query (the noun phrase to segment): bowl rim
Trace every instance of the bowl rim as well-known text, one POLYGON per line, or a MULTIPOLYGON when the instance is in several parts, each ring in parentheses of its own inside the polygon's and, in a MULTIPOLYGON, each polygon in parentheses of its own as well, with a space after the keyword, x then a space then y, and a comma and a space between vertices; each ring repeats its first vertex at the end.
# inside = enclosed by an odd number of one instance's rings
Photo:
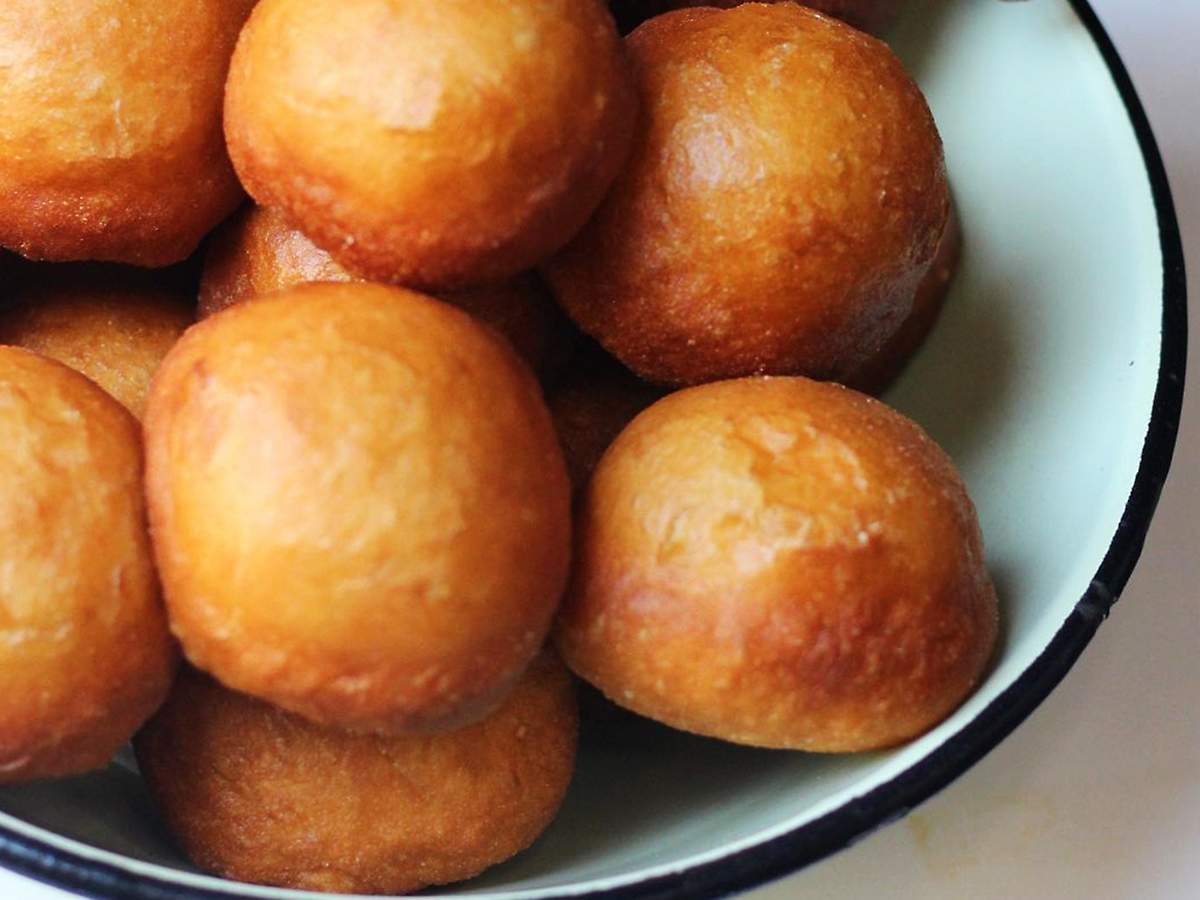
MULTIPOLYGON (((1113 539, 1088 588, 1047 646, 1017 679, 961 730, 921 760, 888 781, 820 817, 779 836, 715 860, 636 882, 588 892, 565 889, 551 897, 588 897, 609 900, 710 897, 743 891, 793 872, 853 844, 876 829, 897 820, 964 773, 1014 730, 1050 693, 1072 667, 1118 599, 1137 562, 1172 461, 1182 409, 1188 336, 1184 250, 1166 170, 1147 116, 1126 67, 1089 0, 1068 0, 1098 49, 1122 101, 1139 146, 1156 213, 1163 267, 1160 359, 1152 408, 1136 476, 1113 539)), ((223 891, 185 885, 163 878, 130 872, 22 834, 0 824, 0 866, 55 887, 95 897, 141 900, 226 900, 240 896, 235 883, 223 891)))

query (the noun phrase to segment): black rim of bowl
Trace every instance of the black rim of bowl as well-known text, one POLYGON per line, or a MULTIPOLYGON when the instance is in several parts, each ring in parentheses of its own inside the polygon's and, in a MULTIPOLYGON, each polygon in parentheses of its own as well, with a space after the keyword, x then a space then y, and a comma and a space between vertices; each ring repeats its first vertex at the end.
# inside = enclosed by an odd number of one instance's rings
MULTIPOLYGON (((1165 168, 1144 109, 1117 50, 1087 0, 1069 0, 1101 53, 1123 102, 1140 147, 1156 210, 1163 264, 1163 296, 1161 356, 1151 416, 1134 484, 1109 549, 1083 596, 1040 656, 969 724, 926 757, 896 777, 823 816, 778 837, 703 864, 608 889, 581 893, 568 890, 558 896, 589 896, 608 900, 716 896, 744 890, 790 873, 846 847, 881 826, 900 818, 970 768, 1024 720, 1047 696, 1070 669, 1116 601, 1137 562, 1172 459, 1182 406, 1187 340, 1186 286, 1182 243, 1165 168)), ((59 848, 0 826, 0 863, 17 872, 58 887, 98 897, 143 900, 205 900, 244 896, 233 883, 221 890, 192 887, 162 877, 142 875, 59 848)))

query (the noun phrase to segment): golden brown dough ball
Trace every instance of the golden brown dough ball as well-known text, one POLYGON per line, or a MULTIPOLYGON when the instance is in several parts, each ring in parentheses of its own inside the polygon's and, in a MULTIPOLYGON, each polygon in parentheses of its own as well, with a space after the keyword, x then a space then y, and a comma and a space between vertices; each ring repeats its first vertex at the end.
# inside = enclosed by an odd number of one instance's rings
POLYGON ((890 385, 920 348, 936 323, 958 268, 962 247, 962 238, 959 220, 952 205, 949 219, 931 266, 917 289, 910 314, 892 338, 857 370, 844 380, 847 385, 866 393, 879 394, 890 385))
POLYGON ((438 290, 498 282, 536 265, 566 242, 592 213, 626 156, 636 110, 628 68, 611 16, 602 0, 561 0, 513 3, 508 0, 446 0, 436 3, 396 3, 389 0, 262 0, 242 35, 231 68, 226 105, 226 129, 232 158, 246 188, 262 205, 277 207, 346 268, 373 279, 438 290))
POLYGON ((76 774, 102 766, 166 697, 175 665, 175 653, 158 593, 144 514, 141 451, 137 422, 114 400, 81 375, 56 362, 19 348, 0 347, 0 554, 0 784, 76 774))
POLYGON ((0 244, 38 260, 107 260, 147 266, 163 266, 187 257, 205 234, 236 206, 242 194, 224 148, 221 120, 225 78, 236 37, 255 0, 3 0, 0 9, 0 81, 0 244))
POLYGON ((973 689, 990 657, 997 635, 997 599, 987 572, 974 508, 951 461, 915 424, 873 399, 840 386, 798 378, 754 378, 717 383, 674 393, 642 413, 613 443, 593 477, 577 524, 576 567, 556 632, 567 665, 621 706, 684 730, 757 746, 843 752, 886 747, 918 735, 948 715, 973 689))
POLYGON ((291 226, 279 211, 262 207, 248 206, 221 226, 213 235, 206 252, 199 292, 199 314, 203 319, 243 300, 310 282, 345 282, 356 280, 324 251, 317 247, 301 232, 291 226))
POLYGON ((201 867, 236 880, 307 890, 397 894, 470 877, 528 847, 554 818, 572 776, 579 716, 571 677, 557 659, 546 653, 537 659, 500 708, 482 722, 454 732, 430 736, 383 737, 351 734, 318 726, 262 702, 228 690, 190 669, 183 671, 165 707, 134 740, 141 771, 171 830, 189 857, 201 867))
POLYGON ((439 293, 437 297, 462 309, 502 334, 539 376, 548 377, 559 370, 570 353, 570 348, 578 333, 558 308, 541 278, 531 270, 502 283, 439 293))
MULTIPOLYGON (((321 281, 344 282, 357 280, 288 222, 280 212, 261 207, 249 207, 224 225, 215 235, 206 256, 199 297, 201 317, 206 317, 243 300, 302 284, 321 281)), ((441 293, 440 299, 455 304, 501 332, 538 372, 545 370, 554 360, 563 338, 563 319, 537 275, 526 272, 501 284, 441 293)))
POLYGON ((662 395, 663 391, 642 381, 598 348, 588 347, 571 364, 562 377, 547 393, 547 403, 553 417, 574 491, 583 490, 608 446, 634 417, 662 395))
POLYGON ((669 13, 645 23, 627 39, 644 107, 630 163, 584 231, 544 268, 556 296, 574 320, 641 377, 665 384, 698 383, 737 375, 794 373, 836 378, 850 373, 891 336, 909 312, 916 286, 929 266, 946 220, 948 199, 940 138, 921 93, 886 45, 839 22, 790 3, 744 5, 731 10, 693 9, 669 13))
POLYGON ((234 307, 193 327, 167 356, 153 384, 146 417, 147 487, 156 551, 173 629, 190 660, 228 685, 329 725, 382 732, 447 727, 478 718, 494 707, 543 643, 565 582, 569 551, 569 488, 562 457, 537 382, 503 340, 452 306, 400 289, 357 283, 307 285, 234 307))
POLYGON ((89 377, 124 405, 135 416, 141 418, 151 378, 165 354, 194 320, 194 307, 180 295, 143 285, 71 280, 65 283, 52 281, 19 292, 16 306, 0 310, 0 343, 21 346, 61 362, 89 377))
MULTIPOLYGON (((904 0, 800 0, 801 5, 838 18, 859 29, 877 36, 883 35, 891 28, 905 4, 904 0)), ((695 7, 713 7, 726 9, 741 5, 748 0, 614 0, 613 5, 619 20, 637 22, 676 9, 695 7)), ((789 0, 763 0, 763 2, 789 2, 789 0)))

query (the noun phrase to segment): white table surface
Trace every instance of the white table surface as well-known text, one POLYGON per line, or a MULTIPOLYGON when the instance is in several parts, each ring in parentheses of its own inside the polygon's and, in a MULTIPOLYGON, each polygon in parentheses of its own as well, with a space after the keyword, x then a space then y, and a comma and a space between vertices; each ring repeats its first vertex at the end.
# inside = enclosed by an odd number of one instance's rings
MULTIPOLYGON (((1172 473, 1139 566, 1112 615, 1061 686, 1011 737, 962 778, 898 823, 881 830, 829 860, 747 895, 750 900, 860 897, 987 898, 1200 898, 1200 557, 1196 518, 1200 503, 1200 335, 1194 330, 1184 420, 1172 473)), ((1189 261, 1189 296, 1200 297, 1200 0, 1092 0, 1129 68, 1146 107, 1167 164, 1189 261)), ((70 895, 0 870, 0 897, 4 900, 63 900, 70 895)))

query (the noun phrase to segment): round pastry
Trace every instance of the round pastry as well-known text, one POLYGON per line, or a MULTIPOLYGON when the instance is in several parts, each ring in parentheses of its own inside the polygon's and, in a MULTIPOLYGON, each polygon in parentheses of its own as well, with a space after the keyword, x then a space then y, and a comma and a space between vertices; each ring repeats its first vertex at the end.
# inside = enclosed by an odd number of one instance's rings
POLYGON ((0 310, 0 344, 19 345, 61 362, 89 377, 124 405, 136 418, 142 415, 150 381, 161 360, 195 318, 192 304, 177 294, 139 284, 122 284, 120 278, 110 281, 101 277, 95 281, 54 279, 18 292, 16 305, 0 310))
POLYGON ((200 867, 233 879, 295 889, 352 893, 398 894, 468 878, 528 847, 553 820, 572 776, 579 715, 571 678, 559 660, 548 654, 538 658, 501 706, 485 720, 464 729, 439 735, 388 737, 357 735, 318 726, 255 699, 225 689, 202 674, 186 668, 163 709, 139 734, 134 743, 140 770, 169 827, 188 856, 200 867))
POLYGON ((203 319, 244 300, 310 282, 345 282, 356 280, 325 252, 314 245, 302 232, 290 226, 282 214, 276 210, 251 205, 246 207, 215 231, 207 246, 199 290, 199 316, 203 319))
POLYGON ((562 0, 552 3, 513 3, 506 0, 448 0, 436 3, 395 3, 388 0, 262 0, 241 36, 231 69, 226 102, 226 131, 232 159, 247 189, 263 205, 281 208, 291 221, 350 270, 373 279, 438 290, 498 282, 534 266, 564 244, 590 216, 627 155, 637 105, 621 44, 604 0, 562 0))
POLYGON ((509 279, 503 283, 440 293, 439 298, 464 310, 501 333, 540 376, 547 377, 559 370, 569 354, 571 344, 578 333, 558 308, 540 277, 532 270, 509 279))
POLYGON ((936 253, 933 263, 916 291, 911 312, 894 336, 858 369, 845 378, 844 383, 862 392, 879 394, 895 380, 922 345, 937 321, 957 270, 962 250, 962 236, 958 217, 952 205, 949 219, 936 253))
POLYGON ((940 138, 921 92, 886 45, 837 21, 791 3, 677 11, 648 21, 626 39, 644 105, 630 162, 585 230, 544 268, 556 296, 579 325, 640 376, 664 384, 698 383, 736 375, 796 373, 834 379, 848 374, 890 338, 910 311, 915 288, 928 269, 947 218, 948 198, 940 138))
MULTIPOLYGON (((199 296, 200 317, 204 318, 245 299, 310 282, 348 282, 356 279, 294 227, 290 226, 279 211, 251 206, 225 224, 216 234, 206 255, 199 296)), ((501 284, 441 293, 440 299, 455 304, 501 332, 539 373, 549 366, 561 341, 562 317, 536 274, 524 273, 501 284)))
POLYGON ((193 327, 167 356, 152 386, 146 418, 147 490, 156 550, 171 623, 190 660, 228 685, 325 724, 384 733, 451 727, 480 718, 497 704, 541 646, 564 586, 569 557, 569 486, 560 450, 537 383, 506 342, 456 308, 403 289, 356 283, 306 285, 234 307, 193 327))
POLYGON ((111 397, 79 373, 21 348, 0 347, 0 512, 0 784, 71 775, 102 767, 165 698, 177 660, 156 585, 142 497, 140 440, 136 421, 111 397))
MULTIPOLYGON (((904 5, 904 0, 802 0, 801 5, 835 17, 863 31, 878 36, 887 32, 894 23, 904 5)), ((693 7, 713 7, 727 9, 740 5, 747 0, 613 0, 614 11, 621 23, 639 23, 646 19, 672 10, 693 7)), ((787 2, 787 0, 760 0, 760 2, 787 2)))
POLYGON ((674 393, 643 412, 610 446, 592 479, 577 522, 576 564, 555 635, 568 666, 619 705, 677 728, 754 746, 840 752, 883 748, 916 736, 946 717, 977 684, 997 637, 997 598, 986 570, 974 508, 951 461, 916 425, 877 401, 838 385, 797 378, 754 378, 717 383, 674 393))
POLYGON ((0 245, 39 260, 106 260, 160 267, 189 256, 205 233, 235 208, 242 193, 226 154, 221 125, 224 84, 236 37, 255 0, 6 0, 0 7, 0 60, 4 61, 0 130, 0 245))
POLYGON ((547 393, 547 403, 553 418, 573 488, 577 492, 584 488, 604 452, 624 427, 639 413, 662 395, 662 391, 640 380, 593 344, 578 354, 562 377, 547 393))

